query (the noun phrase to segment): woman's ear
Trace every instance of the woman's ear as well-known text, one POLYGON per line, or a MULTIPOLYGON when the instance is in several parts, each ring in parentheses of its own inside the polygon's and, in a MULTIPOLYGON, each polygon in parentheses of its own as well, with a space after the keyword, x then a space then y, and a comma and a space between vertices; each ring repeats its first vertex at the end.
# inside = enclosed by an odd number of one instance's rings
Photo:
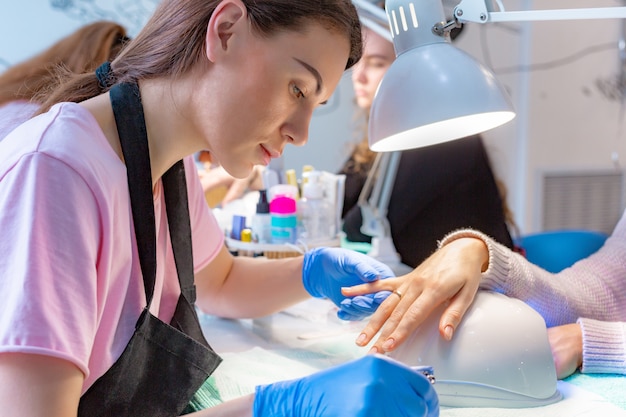
POLYGON ((239 0, 223 0, 218 5, 214 11, 209 21, 206 36, 206 53, 209 61, 214 62, 225 52, 229 49, 233 36, 245 29, 247 30, 247 11, 245 5, 239 0))

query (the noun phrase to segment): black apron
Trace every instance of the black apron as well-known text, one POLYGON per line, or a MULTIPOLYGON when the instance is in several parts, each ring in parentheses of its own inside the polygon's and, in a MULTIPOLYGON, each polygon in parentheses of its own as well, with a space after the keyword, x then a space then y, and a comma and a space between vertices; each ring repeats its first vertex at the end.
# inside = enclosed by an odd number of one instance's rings
POLYGON ((180 415, 198 389, 222 360, 210 347, 203 335, 194 306, 196 296, 195 291, 187 192, 183 162, 179 161, 163 175, 162 180, 172 247, 181 289, 181 293, 170 326, 148 312, 154 292, 156 268, 156 238, 151 171, 145 123, 138 84, 119 84, 109 91, 126 166, 135 232, 146 294, 147 305, 139 317, 134 334, 119 359, 80 398, 78 417, 116 416, 149 417, 170 417, 180 415))

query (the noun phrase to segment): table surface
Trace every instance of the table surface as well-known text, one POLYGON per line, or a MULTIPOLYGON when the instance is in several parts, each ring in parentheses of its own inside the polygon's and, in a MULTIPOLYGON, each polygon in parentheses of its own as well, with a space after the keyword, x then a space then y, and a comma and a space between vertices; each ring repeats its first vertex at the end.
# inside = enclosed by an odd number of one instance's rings
MULTIPOLYGON (((213 348, 224 358, 224 362, 215 373, 224 400, 253 391, 256 385, 303 376, 324 368, 348 361, 366 354, 367 348, 358 347, 354 342, 365 322, 344 322, 335 317, 336 307, 326 300, 312 299, 274 315, 258 319, 235 320, 218 318, 200 313, 200 321, 207 339, 213 348)), ((447 417, 496 416, 500 417, 549 416, 615 416, 626 417, 626 404, 623 397, 626 390, 626 377, 616 376, 576 374, 565 381, 559 381, 558 388, 565 398, 559 402, 548 406, 523 409, 476 409, 442 408, 441 415, 447 417)))

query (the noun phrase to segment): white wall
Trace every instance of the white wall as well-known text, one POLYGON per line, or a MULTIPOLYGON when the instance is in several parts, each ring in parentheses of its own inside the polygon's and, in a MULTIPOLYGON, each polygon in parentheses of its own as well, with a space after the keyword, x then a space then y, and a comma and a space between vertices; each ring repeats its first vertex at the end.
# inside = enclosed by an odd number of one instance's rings
MULTIPOLYGON (((617 152, 626 162, 626 144, 624 133, 624 111, 618 101, 608 99, 595 84, 599 81, 614 80, 620 71, 620 64, 617 41, 622 35, 622 21, 618 19, 605 20, 590 20, 474 25, 460 41, 458 45, 492 68, 508 89, 517 111, 517 117, 512 123, 485 134, 497 174, 505 180, 510 192, 509 201, 524 232, 537 231, 540 226, 538 207, 538 177, 543 171, 558 170, 590 170, 613 169, 612 153, 617 152)), ((504 0, 506 10, 521 10, 623 6, 623 2, 616 0, 554 0, 548 1, 504 0)))
MULTIPOLYGON (((514 122, 484 134, 497 175, 508 185, 510 203, 523 232, 535 231, 538 226, 536 188, 536 176, 545 169, 612 169, 611 153, 615 151, 626 161, 623 113, 619 102, 607 99, 596 86, 596 81, 615 78, 620 68, 617 43, 622 31, 622 21, 611 20, 468 25, 457 45, 493 69, 509 91, 518 114, 514 122), (522 68, 583 53, 588 47, 609 46, 603 52, 587 53, 584 57, 548 70, 526 70, 522 68)), ((119 21, 134 35, 158 0, 23 0, 19 2, 3 2, 0 6, 0 70, 33 54, 87 22, 104 18, 119 21)), ((348 143, 352 141, 353 98, 348 73, 328 105, 316 111, 311 127, 309 143, 303 148, 289 147, 285 154, 284 167, 300 170, 302 165, 311 164, 320 169, 336 171, 348 154, 348 143)), ((621 0, 552 0, 548 1, 503 0, 507 10, 574 7, 621 6, 621 0)))

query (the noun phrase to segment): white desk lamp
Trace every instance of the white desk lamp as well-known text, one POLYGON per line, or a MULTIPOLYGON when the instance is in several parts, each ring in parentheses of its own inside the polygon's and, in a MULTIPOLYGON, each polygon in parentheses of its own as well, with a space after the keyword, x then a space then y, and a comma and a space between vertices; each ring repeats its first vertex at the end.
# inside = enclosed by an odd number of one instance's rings
POLYGON ((483 23, 496 22, 626 18, 626 7, 611 7, 525 11, 505 11, 500 1, 496 0, 500 11, 494 11, 491 0, 461 0, 454 9, 453 21, 446 21, 442 0, 386 0, 385 11, 365 0, 353 0, 364 25, 393 42, 396 58, 382 79, 371 107, 368 131, 369 145, 373 151, 380 152, 368 177, 359 199, 363 220, 362 232, 372 236, 372 249, 369 254, 390 265, 397 274, 406 273, 408 267, 400 262, 391 238, 387 209, 400 157, 399 151, 427 146, 477 134, 499 126, 513 119, 515 115, 512 105, 504 89, 492 72, 466 53, 451 45, 449 31, 467 22, 483 23))
MULTIPOLYGON (((501 1, 497 1, 500 11, 494 11, 492 0, 461 0, 454 9, 453 20, 447 23, 441 0, 386 0, 386 14, 397 57, 382 80, 372 106, 369 128, 369 147, 375 151, 394 151, 426 146, 480 133, 510 121, 514 116, 512 105, 494 74, 470 56, 451 45, 449 41, 449 30, 467 22, 485 23, 494 22, 565 20, 584 19, 626 18, 626 7, 605 7, 573 9, 522 11, 505 11, 501 1)), ((362 6, 353 1, 359 10, 362 6)))

